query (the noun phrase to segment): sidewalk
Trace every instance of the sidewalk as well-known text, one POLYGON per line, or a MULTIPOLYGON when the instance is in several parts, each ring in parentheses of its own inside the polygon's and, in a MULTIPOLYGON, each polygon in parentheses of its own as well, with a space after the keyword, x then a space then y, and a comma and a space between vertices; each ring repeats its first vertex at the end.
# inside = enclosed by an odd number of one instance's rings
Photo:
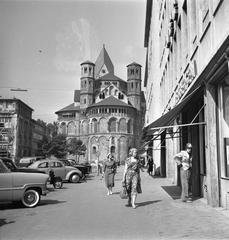
MULTIPOLYGON (((123 167, 121 166, 118 170, 115 180, 115 186, 114 191, 117 196, 108 196, 110 205, 116 209, 116 212, 111 211, 115 218, 119 211, 117 211, 117 202, 122 206, 123 217, 134 226, 129 226, 128 224, 124 224, 124 220, 121 222, 126 226, 128 230, 124 239, 229 239, 229 224, 228 211, 218 208, 219 209, 213 208, 204 203, 202 199, 195 200, 191 203, 185 203, 180 200, 180 188, 171 184, 166 178, 155 178, 151 177, 145 172, 141 173, 142 187, 143 193, 138 195, 137 200, 137 208, 135 209, 125 207, 126 201, 119 198, 118 192, 119 193, 121 186, 122 175, 123 167), (132 231, 138 231, 134 235, 132 231)), ((114 239, 120 239, 121 236, 117 232, 113 236, 114 239)), ((99 176, 97 180, 101 181, 99 176)), ((104 187, 104 196, 106 192, 104 187)), ((118 224, 118 228, 120 228, 120 224, 118 224)))

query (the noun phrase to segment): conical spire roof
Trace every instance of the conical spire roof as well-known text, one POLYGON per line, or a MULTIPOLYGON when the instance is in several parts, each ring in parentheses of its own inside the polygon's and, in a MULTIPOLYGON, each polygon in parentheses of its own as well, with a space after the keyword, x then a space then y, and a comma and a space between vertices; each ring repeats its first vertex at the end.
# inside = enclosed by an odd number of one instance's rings
POLYGON ((95 63, 95 77, 97 78, 100 74, 100 72, 104 66, 104 64, 107 70, 109 74, 110 73, 114 74, 114 67, 112 62, 105 48, 105 46, 103 43, 103 47, 95 63))

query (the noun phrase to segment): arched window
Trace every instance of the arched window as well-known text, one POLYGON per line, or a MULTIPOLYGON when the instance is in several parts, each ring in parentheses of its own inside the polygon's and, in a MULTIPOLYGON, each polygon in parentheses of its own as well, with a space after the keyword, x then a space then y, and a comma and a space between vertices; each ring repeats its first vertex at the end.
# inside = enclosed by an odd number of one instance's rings
POLYGON ((93 133, 97 133, 98 131, 98 124, 97 119, 93 119, 92 122, 92 130, 91 128, 92 132, 93 133))
POLYGON ((119 131, 122 132, 127 132, 127 126, 126 119, 122 118, 121 120, 120 118, 119 125, 119 131))
POLYGON ((111 86, 110 85, 109 91, 109 95, 112 95, 113 89, 115 87, 111 86))
POLYGON ((100 129, 98 130, 102 133, 108 132, 107 131, 107 120, 105 118, 101 118, 99 122, 100 129))
POLYGON ((68 135, 75 135, 76 128, 74 122, 70 122, 68 125, 67 129, 68 135))
POLYGON ((127 132, 129 133, 133 133, 133 121, 130 119, 127 124, 127 132))
POLYGON ((60 130, 61 134, 66 135, 67 134, 67 130, 66 123, 64 122, 62 122, 60 126, 60 130))
POLYGON ((117 119, 115 118, 111 118, 109 121, 108 128, 110 133, 111 132, 116 132, 116 123, 117 119))
POLYGON ((82 126, 81 127, 82 131, 81 131, 83 135, 87 134, 88 132, 88 124, 86 120, 82 122, 82 126))

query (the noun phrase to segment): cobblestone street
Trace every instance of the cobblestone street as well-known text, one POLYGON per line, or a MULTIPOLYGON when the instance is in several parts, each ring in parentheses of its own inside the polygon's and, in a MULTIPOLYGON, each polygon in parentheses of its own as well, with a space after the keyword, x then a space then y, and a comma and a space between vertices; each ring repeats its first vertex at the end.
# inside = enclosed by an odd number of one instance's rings
POLYGON ((143 193, 138 196, 137 201, 138 207, 135 209, 125 206, 126 200, 120 199, 119 192, 121 184, 122 172, 122 167, 120 167, 116 176, 116 184, 113 195, 107 196, 103 181, 100 176, 96 176, 96 174, 91 174, 87 181, 80 184, 64 184, 64 189, 54 190, 50 187, 50 192, 47 196, 42 198, 40 205, 32 209, 20 208, 7 203, 1 205, 0 218, 0 240, 27 239, 37 239, 41 240, 46 239, 229 239, 229 219, 227 211, 222 209, 214 209, 208 206, 201 200, 197 200, 192 203, 182 203, 178 197, 179 193, 178 188, 169 184, 168 180, 161 178, 153 178, 148 176, 146 172, 141 174, 142 180, 142 187, 143 193))

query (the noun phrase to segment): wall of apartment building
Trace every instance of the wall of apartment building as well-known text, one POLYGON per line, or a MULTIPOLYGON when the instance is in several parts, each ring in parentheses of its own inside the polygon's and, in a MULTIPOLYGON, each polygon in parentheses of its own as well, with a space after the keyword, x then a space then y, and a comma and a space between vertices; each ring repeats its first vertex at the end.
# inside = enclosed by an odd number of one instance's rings
MULTIPOLYGON (((205 190, 199 188, 201 195, 207 199, 209 204, 213 206, 226 205, 226 195, 229 188, 228 177, 220 177, 220 172, 225 171, 222 160, 223 151, 219 146, 218 138, 220 138, 217 113, 218 107, 218 100, 215 96, 218 90, 218 88, 211 84, 213 72, 211 66, 216 69, 220 67, 219 57, 219 50, 222 46, 226 49, 227 41, 229 33, 229 20, 228 16, 229 8, 229 1, 217 0, 185 0, 173 1, 164 0, 160 1, 153 1, 152 8, 148 44, 148 71, 146 101, 147 106, 146 121, 146 125, 149 124, 181 102, 197 85, 202 85, 204 94, 198 99, 206 104, 204 119, 207 124, 204 130, 200 126, 196 132, 187 128, 187 133, 186 140, 206 138, 204 147, 206 161, 206 174, 200 181, 205 190)), ((165 139, 166 159, 166 176, 171 178, 175 183, 179 182, 176 166, 173 160, 173 155, 181 149, 184 144, 182 138, 174 138, 165 139)), ((162 164, 160 151, 153 151, 158 163, 162 164)), ((222 80, 225 74, 222 73, 219 77, 214 79, 214 84, 222 80)), ((195 112, 195 108, 190 114, 190 122, 195 112)), ((158 141, 154 141, 154 147, 160 142, 160 138, 158 141)), ((187 116, 189 110, 187 105, 187 116)), ((222 56, 226 53, 220 53, 222 56)), ((199 152, 200 146, 197 147, 199 152)))

